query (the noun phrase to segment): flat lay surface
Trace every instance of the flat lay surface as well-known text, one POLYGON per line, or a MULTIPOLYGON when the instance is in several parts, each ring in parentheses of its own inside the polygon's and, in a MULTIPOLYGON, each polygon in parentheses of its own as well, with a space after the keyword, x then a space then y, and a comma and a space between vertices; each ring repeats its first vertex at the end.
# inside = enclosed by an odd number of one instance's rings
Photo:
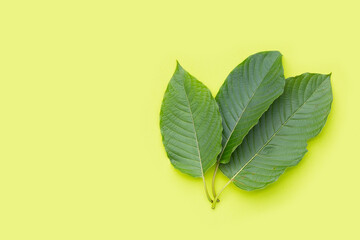
MULTIPOLYGON (((359 67, 360 63, 359 2, 354 0, 334 1, 225 1, 214 3, 207 1, 36 1, 2 1, 0 7, 0 239, 72 240, 87 239, 277 239, 359 239, 358 223, 360 211, 358 138, 360 134, 359 114, 360 94, 359 67), (289 169, 274 183, 262 190, 244 191, 231 184, 224 190, 214 211, 206 198, 201 178, 192 178, 175 169, 166 155, 160 132, 160 107, 168 83, 176 68, 176 60, 190 73, 208 87, 214 97, 230 72, 248 56, 258 51, 280 50, 286 79, 306 72, 331 74, 333 102, 329 117, 321 133, 308 143, 308 152, 298 165, 289 169)), ((216 185, 219 190, 229 179, 219 171, 216 185)), ((210 188, 213 168, 205 175, 210 188)))

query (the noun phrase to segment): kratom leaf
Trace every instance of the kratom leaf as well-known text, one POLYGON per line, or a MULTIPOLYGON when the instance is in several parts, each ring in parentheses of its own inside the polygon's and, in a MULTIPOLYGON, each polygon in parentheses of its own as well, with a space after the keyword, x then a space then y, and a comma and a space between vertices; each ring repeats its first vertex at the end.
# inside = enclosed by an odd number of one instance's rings
POLYGON ((168 156, 173 166, 182 172, 194 177, 202 177, 209 168, 213 166, 216 161, 217 156, 221 150, 221 135, 222 129, 221 118, 216 101, 207 87, 187 72, 178 63, 175 72, 169 83, 163 99, 160 115, 160 126, 164 145, 168 156))
POLYGON ((263 188, 269 184, 277 180, 287 167, 295 166, 303 157, 307 150, 307 141, 318 134, 324 126, 331 107, 332 99, 332 93, 330 81, 330 75, 326 75, 305 73, 299 76, 287 79, 284 92, 271 106, 267 112, 263 115, 256 126, 250 131, 241 144, 232 155, 229 163, 225 165, 221 165, 220 168, 225 175, 233 181, 235 185, 244 190, 253 190, 263 188))
POLYGON ((281 59, 282 55, 276 51, 269 51, 255 54, 249 57, 234 69, 229 75, 220 89, 216 97, 222 118, 223 130, 222 144, 223 148, 219 158, 221 163, 225 163, 229 162, 232 153, 241 143, 243 139, 248 132, 258 121, 262 114, 266 111, 276 98, 282 94, 285 83, 281 59))

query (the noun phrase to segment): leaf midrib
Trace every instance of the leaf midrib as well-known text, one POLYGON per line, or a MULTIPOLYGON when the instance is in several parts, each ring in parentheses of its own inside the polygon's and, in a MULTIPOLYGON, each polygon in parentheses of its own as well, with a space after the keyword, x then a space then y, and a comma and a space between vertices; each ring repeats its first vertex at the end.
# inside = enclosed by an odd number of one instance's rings
POLYGON ((299 111, 320 88, 322 85, 323 84, 326 82, 327 78, 318 86, 318 87, 308 98, 292 115, 288 118, 270 138, 254 155, 248 162, 244 164, 244 165, 230 180, 230 181, 234 181, 236 176, 254 159, 269 143, 282 128, 283 127, 284 127, 291 118, 299 111))
MULTIPOLYGON (((203 171, 201 155, 199 145, 198 138, 195 126, 194 121, 193 115, 190 103, 188 97, 186 89, 184 85, 183 85, 186 98, 188 105, 188 107, 190 114, 192 122, 192 124, 194 131, 195 138, 197 146, 197 148, 200 164, 201 174, 201 176, 204 180, 204 175, 203 171)), ((185 82, 184 83, 185 85, 185 82)))

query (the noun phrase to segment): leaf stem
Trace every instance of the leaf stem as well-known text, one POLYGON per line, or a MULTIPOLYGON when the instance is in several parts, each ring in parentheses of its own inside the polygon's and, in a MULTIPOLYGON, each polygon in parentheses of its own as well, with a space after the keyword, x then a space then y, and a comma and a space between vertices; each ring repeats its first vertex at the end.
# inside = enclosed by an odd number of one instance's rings
MULTIPOLYGON (((216 163, 215 169, 213 174, 212 183, 212 192, 214 199, 216 196, 215 181, 216 176, 219 166, 220 163, 219 158, 216 163)), ((218 200, 219 202, 219 199, 218 200)))
POLYGON ((219 192, 215 197, 212 203, 212 209, 215 209, 217 201, 219 197, 224 190, 224 189, 234 180, 230 179, 219 192))
POLYGON ((203 180, 205 191, 207 198, 211 204, 212 202, 213 204, 213 202, 212 198, 211 198, 207 188, 205 179, 203 176, 203 180))

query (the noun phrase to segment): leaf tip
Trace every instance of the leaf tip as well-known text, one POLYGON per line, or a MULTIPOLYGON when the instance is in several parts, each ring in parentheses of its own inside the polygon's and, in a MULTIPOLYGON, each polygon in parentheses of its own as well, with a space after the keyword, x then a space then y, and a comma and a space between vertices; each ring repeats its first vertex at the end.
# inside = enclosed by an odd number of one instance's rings
POLYGON ((177 69, 182 69, 182 67, 179 62, 180 61, 176 60, 176 69, 179 70, 177 69))
POLYGON ((272 54, 277 55, 282 57, 283 56, 281 52, 277 50, 270 50, 268 51, 264 51, 264 53, 268 54, 272 54))
POLYGON ((278 55, 283 56, 283 55, 280 51, 276 50, 272 51, 278 54, 278 55))

